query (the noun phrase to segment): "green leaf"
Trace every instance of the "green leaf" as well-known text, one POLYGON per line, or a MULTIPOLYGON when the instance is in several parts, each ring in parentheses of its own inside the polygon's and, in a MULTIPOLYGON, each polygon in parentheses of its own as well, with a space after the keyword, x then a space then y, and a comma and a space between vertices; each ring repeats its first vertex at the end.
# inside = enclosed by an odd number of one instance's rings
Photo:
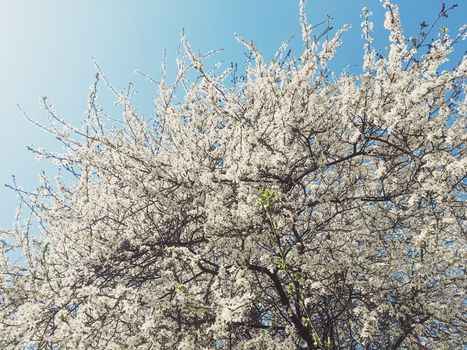
POLYGON ((259 192, 258 199, 259 204, 261 205, 267 210, 272 206, 273 200, 276 194, 273 190, 269 189, 264 189, 259 192))
POLYGON ((320 336, 316 334, 314 334, 313 337, 314 346, 320 346, 322 344, 320 336))
POLYGON ((301 276, 302 275, 298 272, 297 272, 295 273, 294 273, 291 275, 292 281, 297 282, 300 280, 301 276))
POLYGON ((287 265, 285 261, 281 258, 277 260, 276 264, 276 268, 279 270, 285 270, 287 267, 287 265))
POLYGON ((188 290, 187 289, 183 284, 177 284, 175 287, 175 291, 179 293, 187 293, 188 290))
POLYGON ((302 316, 301 319, 302 324, 306 327, 309 327, 311 324, 310 319, 308 317, 304 316, 302 316))

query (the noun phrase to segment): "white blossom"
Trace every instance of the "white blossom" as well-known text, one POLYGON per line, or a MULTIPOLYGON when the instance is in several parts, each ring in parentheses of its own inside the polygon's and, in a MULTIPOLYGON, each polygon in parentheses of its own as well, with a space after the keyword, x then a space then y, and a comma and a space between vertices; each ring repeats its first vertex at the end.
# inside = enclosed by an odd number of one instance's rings
MULTIPOLYGON (((244 77, 233 86, 225 81, 232 70, 217 73, 205 62, 209 55, 195 55, 186 38, 181 37, 186 53, 176 61, 179 70, 172 86, 168 84, 164 67, 153 119, 140 117, 129 98, 112 88, 122 112, 121 120, 106 116, 97 102, 97 82, 90 88, 87 118, 81 129, 67 125, 43 98, 43 106, 50 113, 51 125, 43 127, 66 145, 62 154, 41 149, 32 150, 38 158, 52 158, 64 170, 53 180, 41 173, 39 189, 30 193, 13 184, 21 201, 14 227, 0 235, 0 349, 223 349, 461 349, 466 343, 465 315, 466 207, 465 89, 466 59, 440 72, 456 44, 446 30, 427 47, 408 49, 397 6, 386 0, 385 28, 389 30, 389 50, 387 58, 373 49, 371 11, 363 10, 364 55, 361 74, 331 74, 327 64, 337 52, 345 27, 328 40, 313 39, 305 10, 305 0, 300 2, 300 21, 305 49, 299 59, 287 56, 286 42, 269 63, 253 42, 236 37, 252 53, 244 77), (24 258, 19 263, 10 257, 19 250, 24 258)), ((109 84, 100 71, 97 78, 109 84)))

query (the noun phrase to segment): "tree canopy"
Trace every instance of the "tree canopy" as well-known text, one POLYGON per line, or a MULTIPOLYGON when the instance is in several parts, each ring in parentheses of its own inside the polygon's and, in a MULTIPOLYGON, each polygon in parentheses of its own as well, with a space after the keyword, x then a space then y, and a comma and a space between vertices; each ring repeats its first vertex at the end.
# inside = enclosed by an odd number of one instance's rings
MULTIPOLYGON (((197 56, 183 37, 185 54, 177 60, 178 72, 174 84, 168 84, 164 68, 152 120, 141 117, 131 103, 131 95, 114 90, 100 70, 90 91, 87 118, 80 128, 66 124, 44 98, 52 124, 42 127, 64 143, 64 152, 33 149, 39 157, 53 158, 66 173, 52 181, 44 174, 37 190, 30 192, 13 185, 22 200, 15 227, 1 235, 0 349, 461 349, 466 343, 465 280, 466 242, 466 107, 465 82, 467 63, 465 57, 448 69, 443 67, 457 44, 466 37, 466 27, 454 33, 423 23, 419 37, 405 38, 396 5, 386 0, 385 28, 390 32, 387 53, 373 48, 371 12, 364 8, 362 25, 365 51, 361 74, 333 74, 327 65, 338 50, 345 27, 327 40, 328 26, 319 36, 307 21, 304 0, 300 7, 304 52, 295 58, 285 42, 273 60, 266 61, 253 43, 238 37, 251 53, 243 77, 203 63, 208 56, 197 56), (122 121, 107 117, 95 99, 100 79, 114 92, 123 110, 122 121), (13 263, 11 253, 20 249, 23 262, 13 263)), ((443 6, 440 18, 452 9, 443 6)))

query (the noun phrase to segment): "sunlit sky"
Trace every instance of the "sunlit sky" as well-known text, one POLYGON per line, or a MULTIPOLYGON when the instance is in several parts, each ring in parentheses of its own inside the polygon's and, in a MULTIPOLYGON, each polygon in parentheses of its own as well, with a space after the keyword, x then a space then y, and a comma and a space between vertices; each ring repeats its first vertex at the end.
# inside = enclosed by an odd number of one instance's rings
MULTIPOLYGON (((234 40, 234 33, 255 41, 268 60, 281 43, 294 35, 291 48, 298 55, 301 49, 298 9, 298 0, 135 0, 131 1, 101 0, 66 1, 62 0, 0 0, 0 185, 0 227, 10 228, 18 201, 15 194, 2 185, 11 182, 11 176, 16 174, 17 182, 26 189, 32 190, 38 185, 38 173, 43 169, 53 176, 57 172, 49 161, 37 161, 25 147, 30 144, 57 149, 58 145, 53 138, 26 121, 19 111, 17 104, 33 118, 42 121, 46 120, 44 111, 40 109, 38 100, 46 95, 62 118, 78 126, 83 117, 88 91, 96 71, 91 58, 97 60, 110 81, 118 89, 125 89, 130 81, 135 84, 138 92, 135 99, 136 108, 143 114, 150 116, 155 89, 149 82, 133 73, 138 69, 159 79, 162 54, 166 49, 169 73, 173 76, 180 35, 183 27, 193 49, 203 52, 213 49, 225 49, 217 58, 227 66, 232 62, 244 62, 245 49, 234 40)), ((335 59, 334 67, 339 70, 346 66, 358 67, 361 63, 360 12, 365 5, 374 12, 376 45, 384 49, 387 33, 383 27, 383 9, 379 0, 308 0, 307 11, 310 23, 319 23, 328 14, 334 17, 333 24, 336 29, 349 22, 354 28, 343 36, 344 45, 335 59)), ((442 4, 440 0, 398 0, 406 36, 416 35, 421 20, 431 21, 436 17, 442 4)), ((467 17, 466 5, 460 1, 459 7, 438 26, 445 24, 453 34, 464 22, 467 17)), ((107 102, 102 86, 102 101, 107 102)), ((108 98, 108 106, 112 110, 112 100, 108 98)), ((445 1, 449 6, 454 1, 445 1)))

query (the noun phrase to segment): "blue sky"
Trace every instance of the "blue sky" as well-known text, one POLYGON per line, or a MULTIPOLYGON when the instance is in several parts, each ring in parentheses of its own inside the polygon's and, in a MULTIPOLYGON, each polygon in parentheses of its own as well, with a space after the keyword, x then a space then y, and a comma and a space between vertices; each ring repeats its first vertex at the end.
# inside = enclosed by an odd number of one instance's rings
MULTIPOLYGON (((112 84, 119 89, 125 89, 130 81, 136 85, 138 93, 135 99, 136 106, 142 114, 150 115, 152 110, 151 98, 155 93, 154 86, 133 73, 138 69, 159 79, 162 54, 166 49, 170 76, 174 74, 174 64, 181 31, 183 27, 193 49, 203 52, 213 49, 225 49, 217 58, 228 66, 231 61, 242 63, 245 49, 234 40, 234 33, 255 41, 266 57, 270 58, 283 41, 295 35, 291 48, 298 55, 301 48, 298 14, 298 0, 113 0, 82 0, 78 1, 46 0, 37 1, 16 0, 2 3, 0 14, 0 185, 0 227, 10 227, 18 201, 14 193, 2 185, 11 182, 11 175, 16 174, 17 182, 30 191, 37 185, 39 171, 44 170, 53 175, 56 170, 47 160, 39 162, 25 149, 28 144, 56 149, 58 146, 51 137, 24 120, 18 109, 17 103, 32 117, 40 121, 45 120, 45 113, 40 109, 38 100, 46 95, 61 116, 72 124, 78 125, 83 118, 88 89, 96 72, 91 58, 96 59, 112 84)), ((343 37, 344 44, 335 61, 336 70, 348 65, 358 66, 361 62, 360 15, 362 7, 366 6, 374 12, 375 38, 378 46, 384 48, 387 33, 383 29, 383 10, 379 0, 308 0, 307 9, 310 23, 316 23, 326 18, 326 14, 333 15, 335 28, 351 22, 353 29, 343 37)), ((398 0, 406 36, 416 35, 421 20, 432 21, 442 5, 440 0, 398 0)), ((460 5, 444 22, 453 34, 464 22, 467 14, 466 6, 459 1, 460 5)), ((112 108, 112 103, 101 86, 103 104, 112 108)), ((446 0, 447 5, 455 2, 446 0)))

